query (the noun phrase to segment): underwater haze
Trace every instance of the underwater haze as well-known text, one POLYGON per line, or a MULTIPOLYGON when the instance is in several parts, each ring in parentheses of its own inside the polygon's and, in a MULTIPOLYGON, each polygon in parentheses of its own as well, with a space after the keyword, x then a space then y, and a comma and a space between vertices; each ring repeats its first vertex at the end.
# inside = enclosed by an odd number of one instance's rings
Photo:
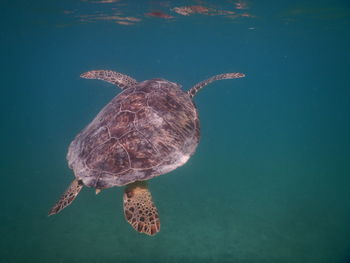
POLYGON ((292 262, 350 262, 350 89, 349 80, 350 58, 350 3, 346 0, 300 0, 264 1, 252 0, 188 1, 77 0, 44 1, 4 0, 1 4, 0 56, 1 185, 0 240, 0 262, 292 262), (245 78, 216 81, 199 92, 194 99, 199 111, 201 123, 201 140, 194 156, 183 166, 170 173, 150 180, 149 186, 160 215, 161 231, 152 237, 137 232, 125 221, 122 203, 123 187, 106 189, 96 196, 94 189, 85 187, 73 203, 57 215, 48 217, 47 213, 75 176, 66 163, 66 155, 69 144, 74 138, 120 90, 107 82, 79 78, 80 73, 95 69, 110 69, 126 74, 140 81, 159 77, 181 84, 184 91, 203 80, 220 73, 241 72, 246 74, 245 78))

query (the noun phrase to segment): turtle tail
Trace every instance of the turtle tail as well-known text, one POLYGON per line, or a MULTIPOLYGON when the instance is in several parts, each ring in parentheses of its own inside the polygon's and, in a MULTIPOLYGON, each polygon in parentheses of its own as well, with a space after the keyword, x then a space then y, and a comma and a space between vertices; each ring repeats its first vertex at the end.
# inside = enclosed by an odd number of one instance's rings
POLYGON ((197 92, 205 86, 212 82, 217 80, 228 79, 232 79, 245 77, 245 74, 241 73, 224 73, 226 74, 222 74, 216 75, 206 80, 200 82, 195 85, 189 90, 188 89, 187 93, 192 99, 196 94, 197 92))

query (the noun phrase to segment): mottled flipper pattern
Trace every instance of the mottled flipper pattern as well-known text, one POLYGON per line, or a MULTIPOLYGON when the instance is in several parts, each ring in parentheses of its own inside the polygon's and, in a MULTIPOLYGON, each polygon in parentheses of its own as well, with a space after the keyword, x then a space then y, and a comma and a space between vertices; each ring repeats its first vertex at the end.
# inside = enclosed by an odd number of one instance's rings
POLYGON ((151 192, 149 191, 145 182, 136 182, 128 185, 125 189, 123 198, 124 200, 124 212, 126 220, 131 224, 134 229, 141 233, 144 233, 148 235, 154 235, 160 231, 160 222, 158 212, 152 200, 151 192))
POLYGON ((59 200, 52 208, 49 212, 48 214, 49 216, 55 214, 59 213, 60 211, 72 203, 81 190, 83 186, 82 182, 81 182, 76 179, 70 184, 70 185, 68 188, 60 198, 59 200))
POLYGON ((122 89, 128 88, 133 86, 137 84, 136 80, 126 75, 116 72, 108 70, 92 70, 94 71, 89 71, 84 73, 80 75, 80 77, 88 79, 97 79, 105 81, 113 84, 118 86, 122 89))
POLYGON ((224 73, 226 74, 222 74, 216 75, 208 79, 198 83, 189 90, 187 92, 192 99, 200 89, 212 82, 217 80, 228 79, 240 78, 245 77, 245 74, 241 73, 224 73))

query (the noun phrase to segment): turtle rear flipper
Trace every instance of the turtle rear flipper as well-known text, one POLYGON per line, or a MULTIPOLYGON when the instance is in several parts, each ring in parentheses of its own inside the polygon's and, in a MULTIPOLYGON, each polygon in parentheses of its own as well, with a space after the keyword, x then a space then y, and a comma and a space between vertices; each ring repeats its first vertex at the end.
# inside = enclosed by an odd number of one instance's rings
POLYGON ((68 188, 60 198, 58 201, 52 208, 49 212, 48 214, 49 216, 55 214, 59 213, 59 212, 72 203, 81 190, 83 186, 83 184, 82 182, 75 179, 70 185, 68 188))
POLYGON ((141 233, 144 233, 148 235, 154 235, 160 231, 160 222, 158 213, 157 209, 153 203, 151 194, 145 182, 135 182, 128 185, 125 189, 123 197, 124 201, 124 212, 126 220, 130 223, 135 230, 141 233))
POLYGON ((122 89, 125 89, 133 86, 137 84, 136 80, 126 75, 122 74, 121 73, 109 70, 92 70, 94 71, 89 71, 84 73, 80 75, 80 77, 88 79, 97 79, 105 81, 113 84, 116 85, 122 89))

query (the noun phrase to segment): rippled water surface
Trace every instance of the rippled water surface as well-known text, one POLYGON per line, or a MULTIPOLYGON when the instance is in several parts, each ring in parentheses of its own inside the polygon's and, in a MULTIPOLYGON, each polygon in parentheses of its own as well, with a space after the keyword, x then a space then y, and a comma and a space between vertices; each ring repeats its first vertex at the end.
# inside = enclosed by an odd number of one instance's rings
POLYGON ((5 1, 1 5, 0 75, 1 165, 0 262, 349 262, 350 258, 350 153, 349 86, 350 50, 350 4, 346 1, 256 1, 129 1, 125 0, 81 1, 5 1), (182 167, 168 174, 151 180, 149 185, 161 217, 161 231, 154 237, 139 234, 125 221, 122 208, 123 187, 109 189, 96 196, 93 189, 84 188, 73 204, 58 215, 47 217, 47 212, 74 177, 67 165, 65 157, 69 143, 120 90, 105 82, 81 79, 80 74, 91 69, 112 69, 131 76, 139 81, 159 77, 182 84, 184 90, 213 75, 226 72, 243 72, 247 76, 242 79, 217 81, 206 87, 194 98, 201 117, 201 141, 195 155, 182 167))

